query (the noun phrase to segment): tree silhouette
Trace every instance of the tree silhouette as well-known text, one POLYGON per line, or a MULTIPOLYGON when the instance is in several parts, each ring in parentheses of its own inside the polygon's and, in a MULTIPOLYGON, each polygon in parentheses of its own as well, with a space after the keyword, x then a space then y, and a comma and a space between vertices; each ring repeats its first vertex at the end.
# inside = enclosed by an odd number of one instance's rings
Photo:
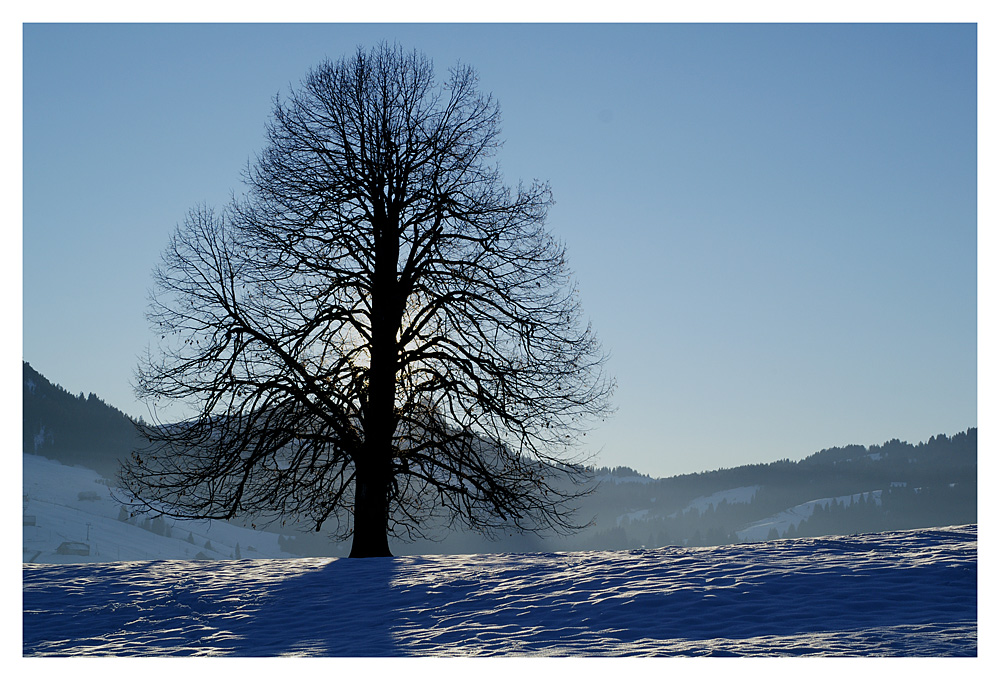
POLYGON ((149 317, 161 342, 137 370, 137 391, 147 402, 184 401, 197 413, 181 423, 144 427, 149 446, 134 453, 120 476, 135 505, 179 518, 306 518, 318 532, 326 522, 339 541, 353 535, 351 556, 389 555, 387 536, 419 537, 432 519, 486 533, 574 529, 571 500, 588 490, 577 447, 591 420, 608 412, 612 382, 603 373, 604 357, 589 324, 584 323, 563 248, 543 226, 552 195, 546 183, 506 187, 491 160, 499 146, 499 108, 491 96, 479 93, 475 70, 459 64, 440 86, 426 57, 384 45, 315 67, 285 101, 276 98, 265 147, 245 173, 248 191, 219 213, 205 207, 193 209, 173 236, 157 270, 149 317))

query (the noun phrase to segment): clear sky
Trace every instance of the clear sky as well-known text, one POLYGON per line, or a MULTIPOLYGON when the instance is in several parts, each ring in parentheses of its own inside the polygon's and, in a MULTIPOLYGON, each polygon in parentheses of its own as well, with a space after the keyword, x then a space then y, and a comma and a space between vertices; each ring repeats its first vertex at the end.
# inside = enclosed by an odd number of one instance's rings
POLYGON ((607 368, 617 377, 617 415, 590 435, 600 465, 626 465, 660 476, 808 455, 822 448, 951 434, 977 425, 977 30, 975 25, 323 25, 26 25, 23 34, 23 359, 71 392, 92 392, 131 415, 147 415, 129 387, 137 356, 155 340, 144 318, 150 275, 172 230, 199 202, 221 207, 240 186, 240 172, 261 143, 274 96, 299 82, 311 65, 386 40, 432 57, 440 74, 459 59, 478 68, 481 87, 501 101, 506 145, 498 157, 508 181, 548 179, 556 199, 548 226, 567 246, 586 310, 611 357, 607 368))

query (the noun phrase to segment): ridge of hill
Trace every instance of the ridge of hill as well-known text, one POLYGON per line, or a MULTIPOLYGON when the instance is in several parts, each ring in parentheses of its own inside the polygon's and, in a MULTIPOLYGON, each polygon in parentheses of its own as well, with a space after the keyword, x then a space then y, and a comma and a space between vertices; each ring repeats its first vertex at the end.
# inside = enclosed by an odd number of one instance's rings
MULTIPOLYGON (((977 523, 977 428, 949 436, 939 435, 916 445, 894 439, 877 446, 853 445, 824 449, 796 462, 788 459, 657 479, 627 467, 593 469, 597 490, 580 500, 577 520, 591 525, 571 536, 512 535, 493 542, 470 532, 439 530, 440 541, 391 542, 392 551, 398 555, 638 549, 669 545, 704 546, 783 538, 860 533, 977 523)), ((133 420, 93 394, 74 396, 48 380, 24 362, 24 454, 43 456, 68 466, 81 466, 97 472, 107 486, 116 478, 119 462, 142 443, 133 420)), ((305 531, 276 538, 280 552, 309 556, 339 556, 347 553, 348 545, 331 543, 325 534, 305 531)), ((46 473, 56 480, 56 467, 46 473)), ((29 471, 25 465, 26 489, 29 471)))
POLYGON ((587 534, 570 538, 603 549, 626 549, 667 545, 715 545, 769 539, 900 530, 977 522, 977 427, 951 436, 940 435, 915 445, 895 439, 867 447, 856 445, 825 449, 798 461, 785 460, 658 479, 639 479, 603 485, 598 493, 585 500, 582 510, 595 516, 595 525, 587 534))
POLYGON ((133 420, 123 412, 107 404, 94 394, 74 396, 59 385, 51 382, 26 362, 23 362, 23 452, 39 455, 70 465, 81 465, 97 471, 109 478, 116 478, 120 462, 141 444, 141 438, 133 420))

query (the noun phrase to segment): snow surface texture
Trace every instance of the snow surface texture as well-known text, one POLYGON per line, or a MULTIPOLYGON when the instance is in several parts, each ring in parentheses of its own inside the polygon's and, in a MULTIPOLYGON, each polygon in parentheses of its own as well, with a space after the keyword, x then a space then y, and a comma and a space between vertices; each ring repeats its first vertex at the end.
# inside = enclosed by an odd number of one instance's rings
POLYGON ((220 561, 165 561, 23 566, 23 651, 24 655, 451 656, 480 655, 844 655, 973 656, 977 654, 977 527, 972 525, 830 538, 806 538, 708 548, 665 548, 638 551, 403 557, 358 560, 325 558, 220 561))

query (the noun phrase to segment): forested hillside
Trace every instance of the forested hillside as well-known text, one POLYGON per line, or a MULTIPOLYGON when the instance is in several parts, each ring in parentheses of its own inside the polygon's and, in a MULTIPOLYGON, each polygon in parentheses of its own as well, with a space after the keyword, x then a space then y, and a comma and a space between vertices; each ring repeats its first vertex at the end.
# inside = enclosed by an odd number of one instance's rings
POLYGON ((915 445, 894 439, 881 445, 828 448, 797 462, 786 460, 661 479, 636 479, 635 474, 609 475, 598 493, 587 500, 583 510, 597 517, 591 536, 581 535, 568 540, 606 548, 631 548, 665 545, 712 545, 770 538, 846 534, 977 522, 977 428, 950 436, 940 435, 915 445))
POLYGON ((74 396, 60 386, 52 383, 23 361, 23 452, 40 455, 71 465, 79 464, 97 471, 110 478, 117 477, 119 461, 140 445, 140 439, 132 420, 119 410, 105 403, 94 394, 74 396))
MULTIPOLYGON (((468 553, 650 548, 668 545, 702 546, 781 538, 869 532, 977 523, 977 429, 973 428, 951 436, 939 435, 916 445, 894 439, 880 445, 827 448, 798 461, 785 460, 658 479, 625 467, 594 469, 595 492, 579 501, 578 523, 591 525, 570 536, 510 535, 491 542, 479 536, 442 527, 426 527, 433 540, 391 544, 394 554, 468 553)), ((111 480, 117 476, 118 462, 141 444, 133 423, 124 413, 104 403, 95 394, 74 396, 47 380, 24 362, 24 452, 92 468, 111 480)), ((305 532, 280 538, 282 550, 303 555, 345 555, 348 546, 330 543, 324 532, 305 532)))

